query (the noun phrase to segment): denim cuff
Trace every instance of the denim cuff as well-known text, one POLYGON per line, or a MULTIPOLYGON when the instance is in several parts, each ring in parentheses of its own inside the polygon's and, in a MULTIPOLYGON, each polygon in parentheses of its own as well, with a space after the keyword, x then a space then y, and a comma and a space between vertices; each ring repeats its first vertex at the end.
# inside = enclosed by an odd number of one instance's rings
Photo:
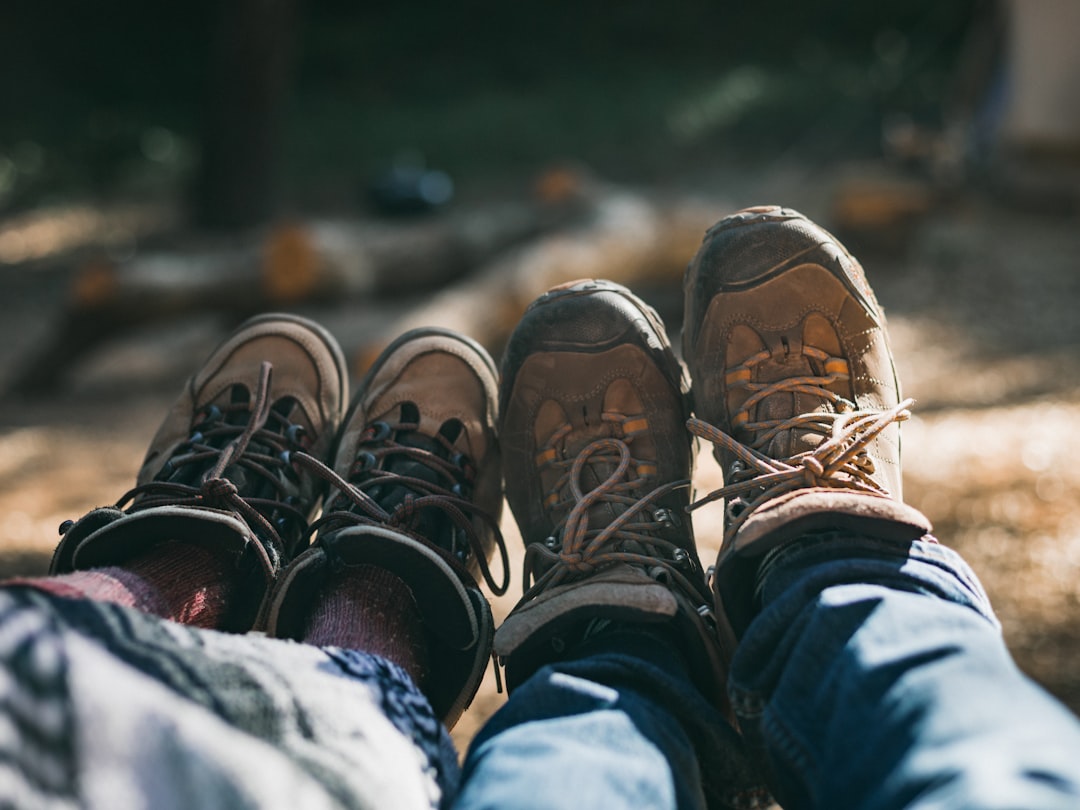
POLYGON ((1000 630, 1000 624, 994 613, 984 588, 971 568, 959 555, 930 536, 907 544, 899 544, 870 537, 837 532, 825 532, 808 536, 778 549, 765 558, 758 570, 755 592, 755 610, 759 612, 796 588, 808 596, 835 585, 848 584, 880 585, 898 590, 925 594, 971 608, 1000 630))

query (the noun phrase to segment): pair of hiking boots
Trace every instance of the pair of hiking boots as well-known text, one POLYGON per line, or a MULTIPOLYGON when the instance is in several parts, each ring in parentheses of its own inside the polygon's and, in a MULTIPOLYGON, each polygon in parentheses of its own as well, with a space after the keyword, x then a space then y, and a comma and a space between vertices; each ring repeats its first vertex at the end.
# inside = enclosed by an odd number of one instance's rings
POLYGON ((883 317, 858 263, 826 232, 789 209, 762 207, 739 212, 714 225, 687 271, 683 354, 694 383, 692 393, 657 314, 625 288, 605 281, 579 281, 550 290, 529 307, 507 345, 500 378, 487 352, 463 335, 433 328, 410 331, 388 347, 367 374, 347 411, 345 359, 333 338, 318 325, 294 316, 270 315, 250 320, 222 344, 192 378, 152 442, 135 488, 117 503, 64 526, 52 572, 121 564, 156 543, 173 540, 212 546, 232 554, 245 593, 228 629, 297 638, 326 577, 350 566, 375 565, 400 577, 412 592, 423 620, 432 669, 425 688, 436 712, 451 726, 476 693, 493 647, 506 664, 510 689, 604 623, 649 624, 676 642, 700 690, 723 707, 727 662, 756 609, 754 595, 761 558, 810 532, 840 529, 906 543, 930 530, 923 515, 900 502, 899 426, 909 403, 901 402, 883 317), (724 539, 711 582, 699 561, 690 514, 694 437, 711 441, 726 478, 723 488, 698 502, 725 499, 724 539), (498 528, 504 489, 525 541, 524 595, 497 632, 480 581, 495 595, 507 591, 508 553, 498 528))

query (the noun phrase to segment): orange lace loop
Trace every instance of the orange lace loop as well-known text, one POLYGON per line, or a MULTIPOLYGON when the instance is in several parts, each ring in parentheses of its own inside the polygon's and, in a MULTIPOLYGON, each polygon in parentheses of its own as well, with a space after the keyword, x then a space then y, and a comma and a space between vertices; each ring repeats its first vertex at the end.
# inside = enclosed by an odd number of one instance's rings
MULTIPOLYGON (((842 488, 885 497, 890 496, 871 477, 873 466, 867 454, 867 446, 892 423, 908 419, 913 400, 908 399, 887 410, 812 414, 766 423, 769 436, 785 430, 817 429, 829 437, 814 449, 785 460, 772 459, 753 447, 742 444, 716 427, 696 418, 689 419, 686 426, 692 434, 708 441, 732 455, 742 467, 725 485, 691 504, 689 511, 720 499, 727 499, 729 519, 724 542, 731 538, 755 509, 778 496, 794 490, 812 487, 842 488), (820 430, 828 425, 828 432, 820 430)), ((759 446, 763 443, 759 436, 752 444, 759 446)))
MULTIPOLYGON (((787 377, 777 381, 768 383, 752 381, 752 368, 772 358, 774 354, 767 349, 757 353, 726 373, 725 378, 729 389, 744 389, 752 392, 740 409, 732 418, 732 423, 755 433, 765 429, 775 433, 772 422, 749 423, 749 413, 761 402, 773 394, 780 392, 804 394, 825 399, 841 410, 854 408, 850 403, 826 386, 851 379, 847 360, 836 358, 823 351, 812 346, 802 346, 800 352, 802 356, 818 362, 826 373, 822 375, 807 375, 796 377, 787 377)), ((755 442, 755 446, 763 446, 772 436, 762 434, 755 442)))
POLYGON ((638 467, 626 442, 615 438, 602 438, 591 443, 570 462, 550 462, 569 466, 569 471, 559 481, 567 488, 573 505, 565 519, 546 544, 534 543, 527 546, 524 569, 525 592, 519 604, 526 602, 547 588, 585 577, 602 568, 619 563, 644 566, 656 577, 675 579, 688 593, 697 590, 680 568, 701 568, 696 559, 677 544, 660 536, 659 531, 671 525, 659 517, 664 510, 647 511, 656 500, 679 488, 690 486, 687 480, 666 483, 641 496, 631 495, 646 485, 648 478, 626 479, 631 466, 638 467), (601 528, 588 528, 592 508, 606 503, 624 507, 614 519, 601 528), (610 468, 599 485, 586 492, 581 487, 582 475, 589 466, 599 473, 606 467, 610 468), (545 569, 534 582, 535 572, 545 569))

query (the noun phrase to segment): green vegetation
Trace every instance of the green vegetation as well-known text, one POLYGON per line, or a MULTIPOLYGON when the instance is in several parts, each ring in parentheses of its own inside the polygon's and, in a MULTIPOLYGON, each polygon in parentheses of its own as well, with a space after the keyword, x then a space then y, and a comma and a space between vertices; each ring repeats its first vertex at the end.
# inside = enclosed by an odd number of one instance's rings
MULTIPOLYGON (((531 171, 553 160, 581 160, 614 177, 650 177, 709 155, 741 156, 789 151, 875 151, 883 113, 898 110, 922 119, 935 115, 966 28, 980 0, 855 3, 829 0, 808 4, 748 4, 679 0, 667 3, 497 2, 375 4, 314 0, 302 6, 292 93, 284 107, 281 170, 290 199, 346 200, 369 174, 404 150, 416 150, 457 176, 484 180, 531 171)), ((86 3, 41 4, 13 0, 0 39, 0 209, 20 207, 57 193, 178 190, 197 160, 202 108, 209 84, 210 47, 219 3, 203 0, 175 6, 115 0, 106 7, 86 3)))

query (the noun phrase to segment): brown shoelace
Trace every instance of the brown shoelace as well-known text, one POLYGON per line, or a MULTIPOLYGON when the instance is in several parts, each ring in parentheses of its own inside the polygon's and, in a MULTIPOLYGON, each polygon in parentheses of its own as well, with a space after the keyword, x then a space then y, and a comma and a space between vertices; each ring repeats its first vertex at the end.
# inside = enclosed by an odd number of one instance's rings
MULTIPOLYGON (((728 543, 756 508, 788 492, 807 487, 841 488, 884 497, 891 497, 872 477, 874 469, 866 448, 889 425, 909 418, 913 399, 906 399, 895 407, 885 410, 855 410, 854 405, 844 400, 846 407, 841 413, 814 413, 798 415, 787 419, 752 423, 745 420, 740 427, 756 436, 749 447, 709 423, 695 418, 688 420, 687 427, 691 433, 716 445, 735 457, 734 470, 727 471, 731 479, 725 486, 696 501, 690 506, 692 510, 722 498, 726 500, 727 525, 724 542, 728 543), (773 459, 756 448, 765 446, 776 435, 787 430, 816 432, 824 438, 813 450, 785 459, 773 459)), ((762 389, 763 396, 780 391, 800 390, 810 392, 815 391, 812 378, 800 378, 796 381, 783 380, 762 389)), ((831 400, 836 396, 830 392, 826 392, 831 400)))
POLYGON ((548 588, 582 579, 603 568, 619 563, 644 567, 654 578, 675 582, 689 593, 698 592, 684 572, 701 568, 696 557, 676 543, 659 536, 658 532, 673 523, 666 509, 648 510, 656 500, 678 488, 690 485, 686 480, 662 484, 643 496, 638 494, 654 475, 628 479, 631 466, 656 470, 655 466, 634 460, 626 441, 615 438, 601 438, 588 445, 570 461, 547 461, 551 465, 567 464, 569 468, 556 485, 568 489, 567 499, 549 498, 549 504, 574 502, 565 519, 546 542, 529 544, 526 551, 524 569, 525 592, 519 604, 523 604, 548 588), (601 528, 589 528, 589 515, 592 508, 607 503, 623 509, 613 520, 601 528), (585 493, 581 486, 582 474, 589 465, 610 469, 599 485, 585 493), (534 579, 536 572, 545 568, 544 572, 534 579))

